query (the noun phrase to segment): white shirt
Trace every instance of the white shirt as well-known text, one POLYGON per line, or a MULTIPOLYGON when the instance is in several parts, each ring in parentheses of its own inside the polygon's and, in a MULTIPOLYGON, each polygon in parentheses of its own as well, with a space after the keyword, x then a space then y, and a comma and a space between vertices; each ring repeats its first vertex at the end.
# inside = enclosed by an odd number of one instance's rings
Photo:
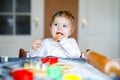
POLYGON ((66 38, 62 40, 59 42, 54 41, 52 38, 46 38, 48 39, 44 39, 41 45, 39 50, 38 51, 34 51, 31 49, 29 54, 26 56, 31 57, 41 57, 54 56, 64 58, 79 58, 81 53, 78 46, 76 41, 74 40, 76 39, 70 38, 66 38))

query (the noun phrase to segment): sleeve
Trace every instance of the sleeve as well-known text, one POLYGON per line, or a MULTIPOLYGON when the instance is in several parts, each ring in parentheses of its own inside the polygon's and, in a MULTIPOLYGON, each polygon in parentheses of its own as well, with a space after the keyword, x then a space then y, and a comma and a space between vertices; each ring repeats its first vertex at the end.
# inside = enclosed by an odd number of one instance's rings
POLYGON ((28 53, 27 56, 28 58, 35 57, 44 57, 45 53, 45 47, 46 49, 45 45, 45 41, 43 40, 41 45, 37 51, 32 50, 32 47, 29 51, 29 55, 28 53))
POLYGON ((81 53, 77 43, 75 39, 74 38, 70 38, 68 39, 66 38, 61 41, 59 43, 64 50, 66 51, 66 55, 69 57, 74 58, 79 58, 81 53))

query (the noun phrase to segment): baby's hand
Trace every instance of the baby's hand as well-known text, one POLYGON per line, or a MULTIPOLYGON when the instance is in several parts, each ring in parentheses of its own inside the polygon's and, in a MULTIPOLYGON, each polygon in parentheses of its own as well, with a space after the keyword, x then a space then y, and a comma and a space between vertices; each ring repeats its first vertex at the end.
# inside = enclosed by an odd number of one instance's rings
POLYGON ((40 39, 37 39, 33 41, 32 45, 32 49, 36 51, 38 50, 42 42, 40 39))

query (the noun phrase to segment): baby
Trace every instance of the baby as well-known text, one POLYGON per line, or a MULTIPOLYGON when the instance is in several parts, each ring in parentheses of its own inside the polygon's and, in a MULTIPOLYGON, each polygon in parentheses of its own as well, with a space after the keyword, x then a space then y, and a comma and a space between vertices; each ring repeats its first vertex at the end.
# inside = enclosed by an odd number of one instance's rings
POLYGON ((38 39, 34 41, 33 40, 32 47, 29 54, 28 53, 28 57, 43 57, 52 56, 64 58, 79 58, 81 54, 80 50, 79 49, 78 45, 75 39, 74 38, 70 38, 71 34, 73 33, 74 29, 76 26, 75 22, 74 17, 70 11, 59 11, 55 13, 52 17, 52 19, 50 23, 50 30, 52 37, 53 38, 47 38, 42 41, 39 39, 38 39))

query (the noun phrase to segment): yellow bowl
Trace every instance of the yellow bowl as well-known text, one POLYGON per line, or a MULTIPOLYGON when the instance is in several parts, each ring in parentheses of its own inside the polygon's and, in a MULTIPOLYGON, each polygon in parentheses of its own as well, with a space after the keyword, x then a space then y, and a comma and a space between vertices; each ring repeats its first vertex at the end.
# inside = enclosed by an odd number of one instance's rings
POLYGON ((74 74, 66 74, 63 79, 64 80, 80 80, 82 79, 78 76, 74 74))

